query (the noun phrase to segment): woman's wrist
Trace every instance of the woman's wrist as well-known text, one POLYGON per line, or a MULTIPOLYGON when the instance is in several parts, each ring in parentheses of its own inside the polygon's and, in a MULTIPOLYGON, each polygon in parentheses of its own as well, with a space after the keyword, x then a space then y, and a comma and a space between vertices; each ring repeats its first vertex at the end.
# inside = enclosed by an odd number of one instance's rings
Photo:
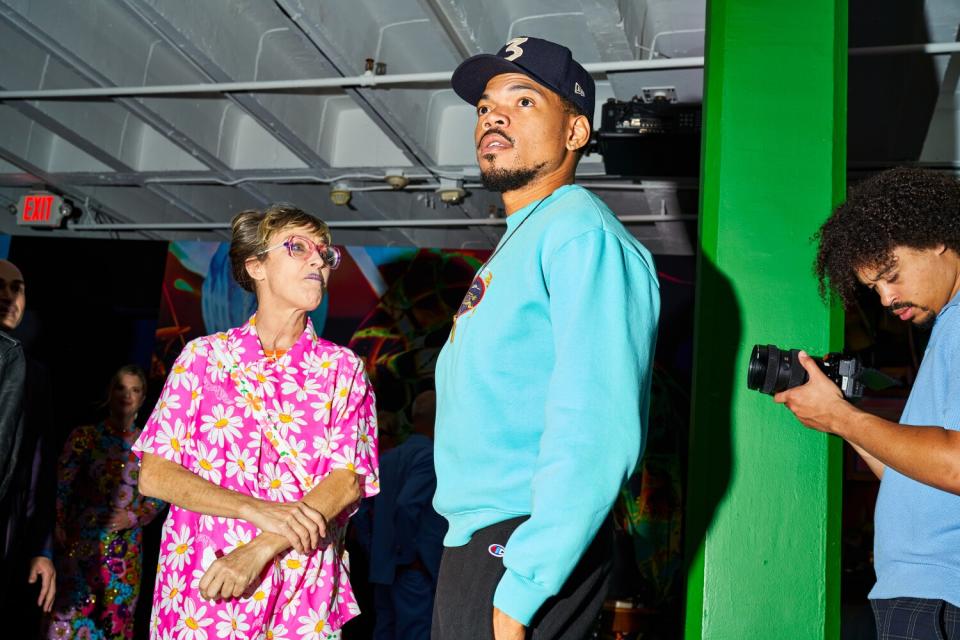
POLYGON ((243 494, 237 494, 240 498, 240 503, 237 512, 238 518, 252 524, 257 525, 257 516, 259 512, 259 504, 260 500, 254 497, 243 494))
POLYGON ((251 543, 256 545, 263 550, 265 554, 269 554, 270 559, 282 553, 290 548, 290 543, 282 536, 267 532, 261 532, 251 543))

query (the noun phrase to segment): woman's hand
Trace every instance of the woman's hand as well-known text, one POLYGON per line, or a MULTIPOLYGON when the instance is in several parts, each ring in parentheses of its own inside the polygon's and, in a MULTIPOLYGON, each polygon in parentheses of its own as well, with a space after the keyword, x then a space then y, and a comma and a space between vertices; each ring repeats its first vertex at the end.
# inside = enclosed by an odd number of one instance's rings
POLYGON ((244 594, 250 586, 256 583, 265 566, 276 556, 273 546, 259 537, 214 561, 201 578, 199 585, 201 596, 208 600, 237 598, 244 594))
POLYGON ((318 511, 300 501, 283 503, 258 500, 255 505, 250 506, 241 517, 265 532, 273 533, 284 537, 293 549, 302 554, 309 554, 316 550, 327 534, 325 517, 318 511))

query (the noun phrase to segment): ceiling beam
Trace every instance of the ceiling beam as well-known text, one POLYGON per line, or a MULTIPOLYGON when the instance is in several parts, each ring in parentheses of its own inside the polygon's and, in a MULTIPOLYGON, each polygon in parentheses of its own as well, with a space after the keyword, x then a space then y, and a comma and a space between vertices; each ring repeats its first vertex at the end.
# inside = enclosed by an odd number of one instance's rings
MULTIPOLYGON (((0 1, 0 18, 16 31, 35 45, 45 51, 92 84, 104 88, 115 87, 114 83, 64 46, 56 43, 20 13, 0 1)), ((119 98, 114 100, 161 133, 177 146, 228 179, 232 178, 230 168, 213 154, 198 145, 175 126, 138 100, 127 98, 119 98)), ((260 191, 248 184, 239 184, 238 188, 248 193, 259 203, 265 205, 270 202, 260 191)))
MULTIPOLYGON (((132 174, 136 173, 134 169, 95 143, 40 109, 25 101, 12 101, 6 104, 11 107, 93 158, 117 172, 132 174)), ((145 184, 145 188, 168 202, 197 222, 207 222, 209 218, 184 201, 168 189, 158 184, 145 184)), ((63 180, 46 171, 45 175, 58 184, 64 184, 63 180)), ((69 184, 76 184, 70 180, 69 184)), ((16 164, 22 166, 22 162, 16 164)))
POLYGON ((450 4, 449 0, 419 0, 419 3, 425 14, 431 17, 442 29, 462 59, 468 58, 476 54, 482 53, 481 49, 472 36, 464 23, 458 19, 450 4))
MULTIPOLYGON (((136 17, 150 26, 156 34, 181 53, 204 75, 212 82, 223 83, 234 81, 225 71, 203 52, 176 27, 143 0, 121 0, 121 4, 136 17)), ((328 168, 328 164, 299 136, 293 132, 252 94, 246 93, 227 93, 223 94, 245 112, 301 160, 311 167, 321 169, 328 168)))
MULTIPOLYGON (((411 163, 420 168, 427 169, 432 164, 426 151, 405 128, 400 120, 373 89, 348 87, 344 89, 385 134, 404 154, 411 163)), ((344 78, 350 75, 347 71, 350 66, 328 36, 325 26, 305 19, 303 10, 298 5, 300 0, 273 0, 296 28, 329 64, 335 74, 344 78)))

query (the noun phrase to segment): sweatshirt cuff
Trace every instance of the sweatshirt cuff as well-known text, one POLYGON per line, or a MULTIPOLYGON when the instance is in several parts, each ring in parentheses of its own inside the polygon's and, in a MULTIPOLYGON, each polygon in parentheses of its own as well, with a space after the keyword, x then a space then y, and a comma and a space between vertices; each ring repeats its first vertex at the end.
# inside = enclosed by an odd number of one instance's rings
POLYGON ((529 626, 536 613, 547 599, 555 594, 547 588, 508 569, 507 569, 500 581, 495 592, 493 602, 494 606, 524 625, 529 626))

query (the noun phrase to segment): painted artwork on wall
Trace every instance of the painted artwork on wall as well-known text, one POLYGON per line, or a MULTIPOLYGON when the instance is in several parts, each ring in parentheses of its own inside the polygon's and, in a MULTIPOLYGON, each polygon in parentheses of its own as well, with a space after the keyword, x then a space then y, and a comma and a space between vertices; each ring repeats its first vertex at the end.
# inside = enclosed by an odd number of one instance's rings
MULTIPOLYGON (((310 315, 315 328, 323 338, 348 346, 364 358, 382 410, 402 412, 420 389, 432 387, 433 363, 448 333, 452 316, 473 276, 490 251, 484 250, 446 250, 354 246, 342 247, 344 259, 330 279, 328 293, 320 307, 310 315)), ((231 277, 227 243, 170 242, 163 283, 153 375, 161 379, 183 346, 195 337, 241 325, 255 312, 255 297, 238 286, 231 277)))

